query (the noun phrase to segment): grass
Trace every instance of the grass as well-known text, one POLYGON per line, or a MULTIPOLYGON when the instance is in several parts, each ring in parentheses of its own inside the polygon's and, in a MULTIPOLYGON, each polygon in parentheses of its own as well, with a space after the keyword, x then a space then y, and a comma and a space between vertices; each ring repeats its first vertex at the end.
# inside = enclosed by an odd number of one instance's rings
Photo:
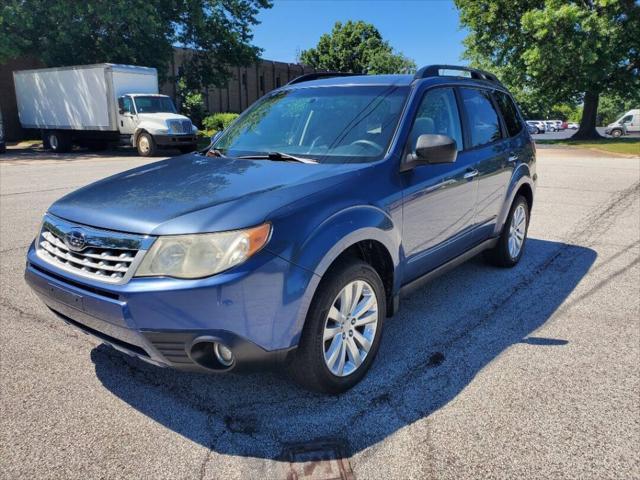
POLYGON ((634 155, 640 156, 640 137, 632 138, 607 138, 599 140, 573 140, 569 139, 547 140, 538 140, 535 142, 539 144, 556 145, 561 145, 580 148, 586 148, 599 150, 614 153, 634 155))

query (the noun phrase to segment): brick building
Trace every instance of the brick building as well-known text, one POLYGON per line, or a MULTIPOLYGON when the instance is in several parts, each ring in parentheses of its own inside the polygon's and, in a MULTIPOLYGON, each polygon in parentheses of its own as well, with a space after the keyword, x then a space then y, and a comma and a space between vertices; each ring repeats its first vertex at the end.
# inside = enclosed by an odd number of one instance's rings
MULTIPOLYGON (((227 88, 208 87, 205 91, 205 106, 206 110, 213 113, 218 112, 229 112, 240 113, 255 101, 266 93, 285 84, 290 80, 304 74, 316 72, 314 68, 297 64, 260 59, 257 64, 247 67, 233 67, 230 72, 231 76, 227 88)), ((189 50, 176 48, 170 70, 166 76, 169 79, 179 77, 180 69, 185 57, 189 54, 189 50)), ((170 80, 160 86, 160 91, 176 100, 176 83, 170 80)))
MULTIPOLYGON (((210 113, 223 112, 232 112, 239 113, 245 109, 264 94, 287 83, 291 79, 306 73, 313 73, 315 69, 302 65, 260 59, 257 64, 247 67, 233 67, 228 85, 224 88, 218 88, 212 87, 205 89, 205 109, 210 113)), ((6 139, 10 141, 24 138, 25 133, 19 125, 13 80, 13 71, 18 70, 41 68, 43 65, 38 59, 27 57, 21 57, 0 65, 0 109, 3 117, 6 139)), ((175 48, 171 65, 165 76, 168 80, 160 86, 160 92, 169 96, 176 100, 176 86, 174 80, 180 73, 180 69, 185 57, 190 52, 186 49, 175 48)))

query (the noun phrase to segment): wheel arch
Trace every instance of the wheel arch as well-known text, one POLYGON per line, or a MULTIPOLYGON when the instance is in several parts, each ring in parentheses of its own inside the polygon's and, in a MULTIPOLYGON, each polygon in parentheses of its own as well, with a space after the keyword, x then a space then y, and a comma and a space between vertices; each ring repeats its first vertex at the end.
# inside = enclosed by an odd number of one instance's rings
POLYGON ((310 305, 325 274, 345 259, 354 256, 370 264, 382 278, 387 301, 387 316, 394 313, 395 300, 399 287, 399 279, 397 274, 400 257, 400 230, 387 213, 373 206, 350 207, 335 214, 318 226, 292 255, 291 262, 314 272, 305 292, 303 301, 300 306, 296 322, 296 344, 303 330, 310 305))
POLYGON ((531 177, 531 172, 529 166, 523 163, 515 171, 505 197, 504 202, 496 223, 496 235, 500 233, 506 220, 513 202, 518 195, 522 194, 527 201, 530 212, 533 206, 535 185, 531 177))

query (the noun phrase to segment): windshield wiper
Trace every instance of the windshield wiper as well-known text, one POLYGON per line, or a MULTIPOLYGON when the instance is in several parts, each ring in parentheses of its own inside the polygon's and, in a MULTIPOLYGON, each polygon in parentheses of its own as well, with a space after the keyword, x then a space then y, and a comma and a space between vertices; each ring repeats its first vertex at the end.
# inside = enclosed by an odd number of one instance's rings
POLYGON ((266 159, 274 161, 294 161, 307 164, 315 164, 319 163, 315 160, 301 157, 294 156, 286 153, 280 152, 269 152, 265 154, 255 154, 236 157, 242 159, 266 159))

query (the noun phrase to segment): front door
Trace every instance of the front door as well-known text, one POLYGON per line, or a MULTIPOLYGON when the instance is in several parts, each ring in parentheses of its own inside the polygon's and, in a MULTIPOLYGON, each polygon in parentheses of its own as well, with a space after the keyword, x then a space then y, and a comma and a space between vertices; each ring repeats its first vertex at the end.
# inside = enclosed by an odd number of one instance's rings
POLYGON ((137 125, 135 108, 131 97, 126 95, 119 98, 118 101, 119 110, 118 115, 118 123, 120 134, 134 134, 137 125))
POLYGON ((411 170, 402 173, 403 187, 403 244, 406 261, 403 277, 403 283, 409 282, 465 250, 465 232, 471 228, 474 216, 477 191, 476 171, 470 162, 472 158, 463 151, 464 146, 460 118, 454 88, 443 87, 428 90, 423 97, 417 112, 408 140, 407 149, 415 148, 415 143, 420 134, 440 134, 449 136, 455 140, 458 146, 458 157, 454 163, 417 166, 411 170))

